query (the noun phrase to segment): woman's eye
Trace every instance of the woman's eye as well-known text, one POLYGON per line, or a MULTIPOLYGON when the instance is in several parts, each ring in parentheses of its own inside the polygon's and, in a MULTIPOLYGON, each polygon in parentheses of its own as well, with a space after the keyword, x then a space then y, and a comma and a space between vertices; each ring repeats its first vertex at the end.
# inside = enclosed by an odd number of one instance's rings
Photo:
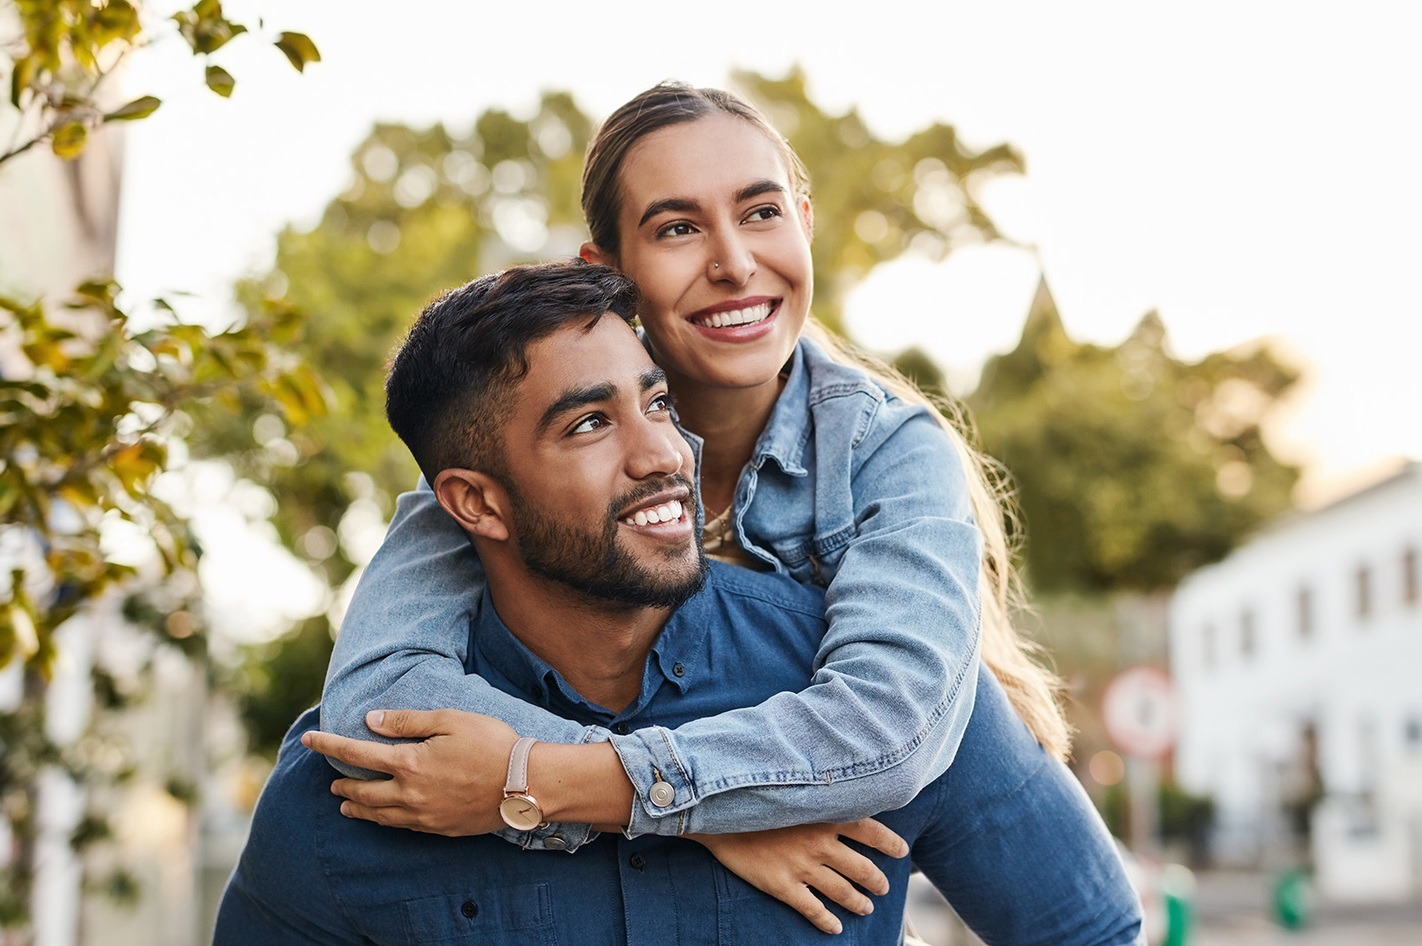
POLYGON ((746 218, 748 222, 756 222, 768 220, 777 217, 782 216, 782 212, 780 208, 773 205, 768 205, 757 207, 748 214, 746 218))
POLYGON ((574 434, 583 433, 590 433, 603 428, 607 422, 601 415, 591 415, 578 423, 570 432, 574 434))
POLYGON ((680 236, 684 236, 689 235, 694 232, 694 228, 691 224, 684 222, 676 222, 660 228, 657 232, 657 237, 680 236))

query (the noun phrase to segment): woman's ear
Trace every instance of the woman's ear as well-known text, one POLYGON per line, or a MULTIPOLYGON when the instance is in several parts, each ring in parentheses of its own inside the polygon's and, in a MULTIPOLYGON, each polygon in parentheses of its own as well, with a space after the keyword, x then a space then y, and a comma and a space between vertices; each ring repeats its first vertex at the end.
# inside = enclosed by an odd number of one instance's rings
POLYGON ((506 541, 510 535, 507 517, 510 507, 507 492, 496 480, 484 473, 467 469, 451 468, 440 472, 432 486, 439 504, 472 535, 495 541, 506 541))
POLYGON ((581 244, 579 255, 585 261, 610 267, 615 268, 615 260, 592 242, 588 241, 581 244))
POLYGON ((798 197, 798 207, 801 220, 807 240, 813 241, 814 221, 813 207, 809 197, 805 194, 798 197))

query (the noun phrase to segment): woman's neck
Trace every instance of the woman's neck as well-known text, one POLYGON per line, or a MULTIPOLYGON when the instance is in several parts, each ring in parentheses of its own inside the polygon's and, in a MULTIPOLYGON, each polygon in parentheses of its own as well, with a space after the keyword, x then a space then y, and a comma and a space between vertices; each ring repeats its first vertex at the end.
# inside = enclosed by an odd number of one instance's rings
POLYGON ((755 445, 768 421, 783 385, 781 377, 751 388, 727 388, 706 386, 669 374, 669 382, 678 399, 678 415, 683 426, 700 436, 704 441, 699 468, 701 497, 707 519, 718 515, 731 505, 741 471, 751 458, 755 445))

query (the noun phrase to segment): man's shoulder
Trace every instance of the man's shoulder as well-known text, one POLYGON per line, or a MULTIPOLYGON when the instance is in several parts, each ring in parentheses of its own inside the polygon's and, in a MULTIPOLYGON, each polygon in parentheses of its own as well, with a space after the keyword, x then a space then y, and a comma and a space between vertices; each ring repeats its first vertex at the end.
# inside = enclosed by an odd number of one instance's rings
POLYGON ((823 622, 825 603, 823 590, 815 586, 802 584, 784 574, 757 571, 744 567, 712 561, 706 588, 696 597, 759 608, 772 608, 794 618, 823 622))

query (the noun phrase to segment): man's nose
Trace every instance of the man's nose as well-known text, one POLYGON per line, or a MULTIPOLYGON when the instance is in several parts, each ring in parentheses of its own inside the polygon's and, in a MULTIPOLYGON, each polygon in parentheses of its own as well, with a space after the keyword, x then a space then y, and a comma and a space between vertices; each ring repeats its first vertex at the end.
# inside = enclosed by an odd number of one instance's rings
POLYGON ((673 425, 665 421, 658 422, 646 420, 639 426, 639 430, 628 459, 628 473, 635 479, 643 479, 650 476, 675 474, 682 471, 684 466, 688 466, 685 443, 673 425))

